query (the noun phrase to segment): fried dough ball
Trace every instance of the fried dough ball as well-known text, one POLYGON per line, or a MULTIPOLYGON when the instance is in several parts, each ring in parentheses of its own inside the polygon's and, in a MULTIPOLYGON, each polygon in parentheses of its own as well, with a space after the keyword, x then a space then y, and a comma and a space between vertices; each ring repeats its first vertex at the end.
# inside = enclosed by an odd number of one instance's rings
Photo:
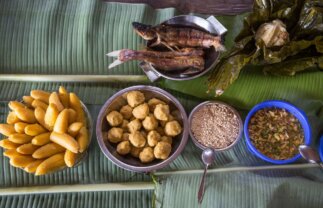
POLYGON ((121 127, 124 131, 128 131, 128 127, 129 121, 127 120, 123 120, 122 125, 121 123, 121 127))
POLYGON ((168 136, 172 136, 172 137, 176 136, 181 133, 182 129, 181 125, 177 122, 179 121, 174 120, 174 121, 167 122, 164 129, 165 130, 165 134, 168 136))
POLYGON ((148 116, 149 112, 149 108, 147 103, 145 103, 140 105, 139 105, 133 109, 132 113, 135 118, 143 120, 144 119, 148 116))
POLYGON ((170 121, 173 121, 174 119, 174 118, 171 114, 168 116, 168 120, 166 121, 160 121, 160 125, 163 127, 165 127, 166 123, 170 121))
POLYGON ((168 136, 162 136, 160 140, 161 141, 169 143, 171 146, 172 144, 172 138, 168 136))
POLYGON ((117 146, 117 152, 121 155, 125 155, 129 153, 130 153, 131 150, 131 146, 129 141, 124 141, 120 142, 117 146))
POLYGON ((139 156, 140 152, 144 149, 143 148, 139 148, 132 146, 131 145, 131 149, 130 152, 131 156, 138 158, 139 158, 139 156))
POLYGON ((158 142, 154 149, 154 154, 155 158, 160 159, 167 159, 171 151, 171 145, 169 143, 162 141, 160 142, 158 142))
POLYGON ((120 112, 125 119, 130 119, 132 116, 132 112, 133 108, 128 105, 123 106, 120 110, 120 112))
POLYGON ((156 105, 161 104, 166 105, 166 103, 161 100, 160 100, 156 98, 153 98, 148 101, 149 108, 151 112, 154 112, 156 105))
POLYGON ((147 138, 147 142, 150 147, 152 147, 156 146, 156 144, 160 141, 161 137, 159 133, 157 131, 153 130, 154 131, 150 131, 148 134, 147 138))
POLYGON ((168 105, 158 104, 157 104, 155 109, 154 111, 154 115, 156 119, 163 121, 167 121, 169 116, 169 107, 168 105))
POLYGON ((140 130, 140 129, 142 125, 139 119, 135 119, 133 120, 130 122, 129 122, 127 126, 128 126, 128 128, 129 132, 130 132, 132 133, 137 131, 140 130))
POLYGON ((129 135, 131 134, 127 133, 123 133, 122 137, 122 141, 129 141, 129 135))
POLYGON ((152 148, 150 147, 146 147, 140 152, 139 157, 140 161, 143 163, 148 163, 154 160, 155 159, 154 154, 154 152, 152 148))
POLYGON ((144 147, 146 143, 146 139, 145 138, 142 134, 141 132, 137 131, 129 135, 129 140, 133 146, 137 147, 141 148, 139 147, 144 147))
POLYGON ((108 140, 113 143, 117 143, 121 141, 122 141, 123 130, 122 128, 118 128, 115 127, 111 128, 108 132, 108 140))
POLYGON ((156 131, 162 136, 166 135, 165 134, 163 127, 159 126, 156 128, 156 131))
POLYGON ((144 94, 139 91, 131 91, 127 93, 127 101, 130 106, 134 108, 135 107, 143 103, 145 100, 144 94))
POLYGON ((143 120, 142 124, 144 128, 148 131, 156 129, 158 125, 158 121, 157 120, 154 116, 153 114, 149 114, 149 116, 148 116, 143 120))
POLYGON ((119 125, 122 124, 123 120, 123 117, 121 113, 120 115, 120 113, 116 111, 113 111, 109 113, 106 117, 107 120, 110 125, 110 126, 114 127, 119 125))

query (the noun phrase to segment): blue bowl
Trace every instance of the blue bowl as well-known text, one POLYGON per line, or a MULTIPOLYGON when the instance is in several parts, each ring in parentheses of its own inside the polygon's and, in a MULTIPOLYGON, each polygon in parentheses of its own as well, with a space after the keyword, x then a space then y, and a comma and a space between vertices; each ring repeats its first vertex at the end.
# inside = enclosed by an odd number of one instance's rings
POLYGON ((321 160, 322 162, 323 160, 323 134, 320 139, 319 153, 321 160))
MULTIPOLYGON (((289 159, 283 160, 277 160, 270 158, 258 151, 252 143, 249 136, 248 127, 249 122, 252 116, 258 111, 265 108, 270 108, 274 107, 278 108, 282 108, 286 110, 295 116, 299 121, 303 129, 304 133, 304 141, 305 145, 309 145, 311 142, 311 130, 309 122, 306 115, 303 111, 291 104, 287 102, 276 100, 269 100, 271 101, 266 101, 258 104, 251 109, 246 118, 244 124, 244 133, 247 145, 248 148, 251 153, 265 161, 275 164, 285 164, 294 162, 300 158, 301 156, 302 155, 298 154, 293 157, 289 159)), ((323 149, 323 147, 320 148, 323 149)), ((322 154, 321 157, 323 156, 322 154)))

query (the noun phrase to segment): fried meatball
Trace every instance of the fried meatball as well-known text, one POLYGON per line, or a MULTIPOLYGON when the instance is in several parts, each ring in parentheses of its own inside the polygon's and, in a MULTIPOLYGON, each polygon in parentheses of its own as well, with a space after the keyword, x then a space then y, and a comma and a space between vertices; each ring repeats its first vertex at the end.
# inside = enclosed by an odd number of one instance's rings
POLYGON ((144 94, 139 91, 131 91, 127 93, 127 101, 130 106, 134 108, 135 107, 141 104, 145 101, 145 97, 144 94))
POLYGON ((154 158, 154 152, 152 148, 150 147, 146 147, 140 152, 139 157, 140 161, 143 163, 148 163, 154 160, 155 156, 154 158))
POLYGON ((124 105, 126 106, 122 106, 122 109, 121 107, 120 112, 124 118, 125 119, 130 119, 132 116, 132 112, 133 108, 128 105, 124 105))
POLYGON ((153 130, 154 131, 150 131, 147 136, 147 142, 150 147, 152 147, 156 146, 156 144, 160 141, 161 137, 159 133, 157 131, 153 130))
POLYGON ((121 141, 122 141, 123 130, 122 128, 118 128, 115 127, 111 128, 108 132, 108 141, 112 142, 113 143, 117 143, 121 141))
POLYGON ((129 121, 127 120, 123 120, 122 125, 121 123, 121 127, 124 131, 128 131, 128 127, 129 121))
POLYGON ((142 148, 140 148, 132 146, 131 147, 130 154, 134 157, 139 158, 139 156, 140 152, 144 149, 142 148))
POLYGON ((153 98, 148 101, 149 108, 151 112, 154 112, 156 105, 161 104, 166 105, 166 103, 156 98, 153 98))
POLYGON ((131 134, 127 133, 123 133, 122 137, 122 141, 129 141, 129 135, 131 134))
POLYGON ((133 109, 132 113, 135 118, 143 120, 144 119, 148 116, 149 112, 149 108, 147 103, 142 103, 144 104, 139 105, 133 109))
POLYGON ((122 125, 123 119, 122 113, 121 115, 120 113, 116 111, 113 111, 109 113, 106 117, 107 120, 110 126, 114 126, 112 127, 119 126, 121 123, 122 125))
POLYGON ((171 145, 169 143, 161 141, 162 142, 158 142, 154 149, 154 154, 155 158, 160 159, 167 159, 171 151, 171 145))
POLYGON ((158 121, 157 120, 154 116, 153 114, 149 114, 143 121, 142 124, 144 128, 148 131, 150 131, 156 129, 158 125, 158 121))
POLYGON ((175 120, 173 121, 167 122, 164 129, 165 130, 165 134, 168 136, 172 136, 172 137, 176 136, 181 133, 182 129, 181 125, 180 125, 177 120, 176 122, 175 120))
POLYGON ((117 146, 117 152, 121 155, 125 155, 129 153, 130 153, 131 150, 131 146, 129 141, 124 141, 120 142, 117 146))
POLYGON ((173 121, 174 119, 174 117, 170 114, 168 117, 167 121, 160 121, 160 125, 163 127, 165 127, 166 123, 170 121, 173 121))
POLYGON ((170 110, 169 112, 169 106, 167 105, 160 104, 156 105, 156 107, 154 111, 154 115, 156 119, 163 121, 167 121, 168 119, 169 114, 170 110))
POLYGON ((170 144, 172 144, 172 138, 168 136, 162 136, 160 140, 161 141, 166 142, 170 144))
POLYGON ((141 148, 139 147, 144 147, 146 143, 146 139, 145 138, 142 134, 141 132, 137 131, 129 135, 129 140, 133 146, 137 147, 141 148))
POLYGON ((133 133, 134 132, 140 130, 140 129, 142 125, 139 119, 135 119, 133 120, 130 122, 129 122, 127 126, 128 126, 128 128, 129 132, 133 133))

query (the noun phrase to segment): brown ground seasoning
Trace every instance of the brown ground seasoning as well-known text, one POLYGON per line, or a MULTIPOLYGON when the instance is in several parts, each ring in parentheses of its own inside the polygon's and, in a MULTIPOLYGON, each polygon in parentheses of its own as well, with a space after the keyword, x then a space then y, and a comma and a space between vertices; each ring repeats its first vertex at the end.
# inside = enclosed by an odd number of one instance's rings
POLYGON ((248 126, 249 136, 253 145, 263 154, 273 159, 279 160, 283 160, 291 158, 295 156, 298 152, 298 146, 304 143, 304 135, 303 130, 300 123, 296 117, 284 109, 276 108, 265 108, 257 111, 251 119, 248 126))
POLYGON ((210 147, 216 149, 220 149, 225 148, 231 144, 237 139, 239 132, 239 119, 231 109, 224 105, 215 103, 211 103, 204 106, 197 110, 194 114, 192 118, 191 125, 191 129, 194 136, 199 143, 207 147, 210 147))

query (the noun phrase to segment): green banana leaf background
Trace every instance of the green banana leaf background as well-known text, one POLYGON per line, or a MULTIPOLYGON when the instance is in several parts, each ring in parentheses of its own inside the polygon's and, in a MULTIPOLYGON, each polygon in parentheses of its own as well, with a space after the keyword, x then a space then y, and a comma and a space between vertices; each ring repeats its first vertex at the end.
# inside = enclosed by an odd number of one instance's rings
MULTIPOLYGON (((4 123, 8 112, 7 103, 11 100, 20 99, 32 89, 57 90, 61 84, 71 91, 76 92, 91 112, 94 122, 102 104, 117 91, 136 84, 151 84, 147 81, 134 81, 127 83, 127 77, 134 75, 144 75, 135 62, 128 62, 108 71, 108 66, 113 60, 105 56, 106 53, 123 48, 140 49, 145 42, 132 31, 131 22, 135 21, 151 24, 156 24, 181 13, 172 8, 156 10, 142 4, 105 3, 101 1, 77 0, 73 1, 55 0, 49 1, 33 0, 0 0, 0 78, 5 74, 43 74, 66 75, 73 74, 88 75, 126 75, 123 82, 89 83, 59 82, 38 82, 0 81, 0 122, 4 123)), ((2 189, 16 187, 26 187, 46 185, 120 183, 125 182, 155 182, 155 190, 141 190, 131 191, 70 193, 40 194, 6 196, 4 191, 0 191, 0 207, 167 207, 198 207, 196 196, 203 166, 200 159, 201 151, 189 142, 180 156, 166 168, 156 172, 153 178, 146 174, 130 172, 117 167, 102 154, 93 135, 88 155, 82 163, 75 168, 61 171, 47 176, 35 177, 9 165, 9 160, 2 156, 3 149, 0 150, 0 185, 2 189)), ((299 166, 283 170, 271 169, 271 165, 260 160, 248 152, 243 137, 234 148, 217 154, 215 162, 212 166, 202 207, 275 207, 279 206, 298 207, 320 207, 323 203, 323 175, 317 167, 301 165, 305 161, 298 161, 299 166), (264 170, 250 170, 245 167, 264 167, 264 170)), ((262 70, 256 67, 247 66, 240 75, 237 81, 228 88, 223 95, 217 98, 225 101, 238 108, 244 116, 253 105, 268 99, 282 99, 291 102, 305 110, 311 121, 313 132, 313 146, 317 146, 319 137, 323 128, 323 72, 317 71, 300 73, 293 77, 264 76, 262 70)), ((164 88, 178 98, 188 113, 200 102, 214 98, 214 92, 207 93, 207 75, 190 81, 180 82, 161 80, 153 85, 164 88)), ((218 16, 218 20, 229 29, 224 43, 228 49, 233 45, 233 40, 242 27, 243 19, 246 14, 235 16, 218 16)))

